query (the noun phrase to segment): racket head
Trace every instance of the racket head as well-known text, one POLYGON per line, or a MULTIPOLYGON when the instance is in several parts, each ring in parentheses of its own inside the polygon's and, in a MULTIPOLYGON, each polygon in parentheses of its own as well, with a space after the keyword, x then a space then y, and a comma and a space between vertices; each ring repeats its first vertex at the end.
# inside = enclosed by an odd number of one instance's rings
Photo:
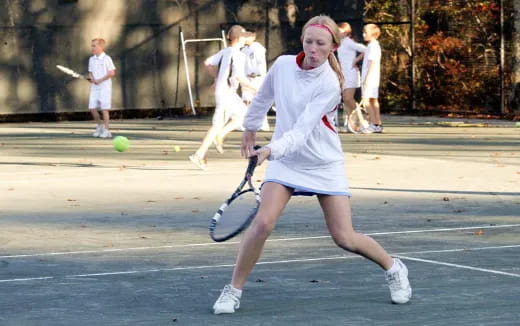
POLYGON ((61 71, 75 78, 86 79, 85 76, 82 75, 76 72, 71 69, 64 66, 58 65, 55 66, 61 71))
POLYGON ((260 194, 254 189, 249 188, 240 192, 226 201, 215 214, 210 224, 209 231, 210 237, 217 242, 222 242, 230 239, 239 234, 248 227, 255 216, 258 210, 260 202, 260 194))
POLYGON ((366 110, 363 106, 363 102, 357 104, 356 107, 348 117, 346 125, 349 132, 354 133, 359 133, 364 128, 368 127, 368 115, 366 110))
MULTIPOLYGON (((252 180, 252 176, 257 165, 258 160, 258 156, 251 156, 243 180, 233 194, 216 212, 211 221, 209 228, 209 232, 210 236, 214 241, 219 242, 225 241, 234 237, 247 228, 257 213, 260 203, 260 194, 253 185, 252 180), (249 186, 248 190, 242 190, 247 182, 249 186)), ((255 145, 253 149, 258 150, 261 146, 255 145)))

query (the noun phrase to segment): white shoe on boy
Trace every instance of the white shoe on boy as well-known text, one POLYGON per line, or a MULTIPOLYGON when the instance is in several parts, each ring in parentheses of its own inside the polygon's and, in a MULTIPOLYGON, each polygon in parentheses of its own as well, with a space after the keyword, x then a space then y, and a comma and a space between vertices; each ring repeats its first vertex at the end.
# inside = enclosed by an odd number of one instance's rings
POLYGON ((226 313, 230 314, 235 312, 235 310, 239 309, 242 290, 236 289, 231 284, 227 284, 223 289, 219 297, 213 306, 214 314, 221 314, 226 313))
POLYGON ((393 266, 389 270, 385 272, 385 277, 388 283, 389 289, 390 289, 392 302, 396 304, 402 304, 408 302, 412 296, 412 289, 409 282, 408 277, 408 269, 401 260, 397 258, 393 258, 394 262, 393 266))
POLYGON ((112 138, 111 132, 107 129, 103 127, 102 126, 102 130, 99 136, 101 138, 112 138))
POLYGON ((92 134, 94 138, 95 137, 100 137, 101 134, 103 129, 104 129, 103 125, 97 125, 96 128, 95 132, 92 134))

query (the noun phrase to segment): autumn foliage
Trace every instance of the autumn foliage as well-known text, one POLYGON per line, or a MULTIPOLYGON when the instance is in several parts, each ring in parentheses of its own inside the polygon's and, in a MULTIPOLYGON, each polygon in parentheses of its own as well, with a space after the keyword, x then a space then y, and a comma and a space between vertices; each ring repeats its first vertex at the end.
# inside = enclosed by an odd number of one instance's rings
MULTIPOLYGON (((415 100, 415 110, 440 112, 489 113, 499 113, 500 86, 499 25, 498 25, 500 9, 495 1, 453 1, 415 0, 415 78, 414 82, 415 100)), ((411 44, 410 25, 398 22, 410 22, 410 1, 380 0, 366 0, 365 20, 381 23, 383 33, 380 40, 383 50, 381 94, 383 103, 389 109, 409 108, 411 99, 411 44), (391 20, 396 17, 399 21, 391 20)))

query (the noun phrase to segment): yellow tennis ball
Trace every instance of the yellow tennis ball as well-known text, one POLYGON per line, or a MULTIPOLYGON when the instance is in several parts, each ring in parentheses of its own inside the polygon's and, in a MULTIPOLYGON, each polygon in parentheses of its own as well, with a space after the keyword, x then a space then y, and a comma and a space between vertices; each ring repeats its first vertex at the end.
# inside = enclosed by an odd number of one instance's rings
POLYGON ((129 141, 126 137, 122 136, 116 136, 113 140, 113 145, 115 150, 119 152, 124 152, 128 150, 129 146, 129 141))
POLYGON ((177 145, 174 145, 173 148, 175 152, 179 152, 181 149, 181 147, 177 145))

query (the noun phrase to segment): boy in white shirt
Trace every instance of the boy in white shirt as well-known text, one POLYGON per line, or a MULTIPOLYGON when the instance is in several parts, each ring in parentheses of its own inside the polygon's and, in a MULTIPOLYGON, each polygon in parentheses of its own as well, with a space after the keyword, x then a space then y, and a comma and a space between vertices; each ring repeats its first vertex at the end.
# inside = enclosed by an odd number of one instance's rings
POLYGON ((378 26, 374 24, 368 24, 364 26, 363 33, 364 40, 369 43, 368 44, 363 60, 361 80, 362 80, 362 96, 367 108, 369 114, 370 126, 362 132, 367 133, 383 133, 384 130, 382 124, 380 116, 380 108, 378 100, 378 90, 380 82, 380 74, 381 48, 377 39, 379 38, 381 32, 378 26))
POLYGON ((109 111, 111 107, 112 84, 111 79, 115 74, 115 67, 112 60, 104 51, 106 41, 101 38, 92 39, 91 46, 93 55, 89 60, 88 68, 91 85, 89 101, 89 109, 97 125, 96 130, 93 134, 94 137, 107 138, 111 138, 112 136, 109 129, 109 111), (101 110, 103 120, 102 122, 98 110, 101 110))
POLYGON ((206 69, 215 79, 215 92, 216 106, 212 121, 212 126, 208 131, 200 146, 196 152, 188 157, 197 167, 203 170, 207 170, 206 155, 209 146, 214 143, 218 152, 223 154, 223 141, 226 134, 235 129, 241 126, 246 112, 246 106, 237 92, 239 85, 243 88, 247 87, 255 91, 255 87, 247 79, 244 72, 245 56, 240 50, 244 45, 246 37, 250 35, 241 25, 235 25, 230 28, 227 36, 230 41, 230 46, 221 50, 214 55, 206 59, 204 63, 206 69))
MULTIPOLYGON (((246 60, 245 63, 245 73, 249 81, 254 85, 256 89, 259 89, 264 79, 267 72, 266 53, 266 49, 260 43, 256 42, 256 33, 253 29, 248 31, 252 34, 246 38, 245 45, 241 50, 245 55, 246 60)), ((242 98, 245 104, 249 106, 255 94, 251 89, 244 88, 242 91, 242 98)), ((265 131, 269 131, 270 129, 268 121, 266 117, 260 130, 265 131)))

